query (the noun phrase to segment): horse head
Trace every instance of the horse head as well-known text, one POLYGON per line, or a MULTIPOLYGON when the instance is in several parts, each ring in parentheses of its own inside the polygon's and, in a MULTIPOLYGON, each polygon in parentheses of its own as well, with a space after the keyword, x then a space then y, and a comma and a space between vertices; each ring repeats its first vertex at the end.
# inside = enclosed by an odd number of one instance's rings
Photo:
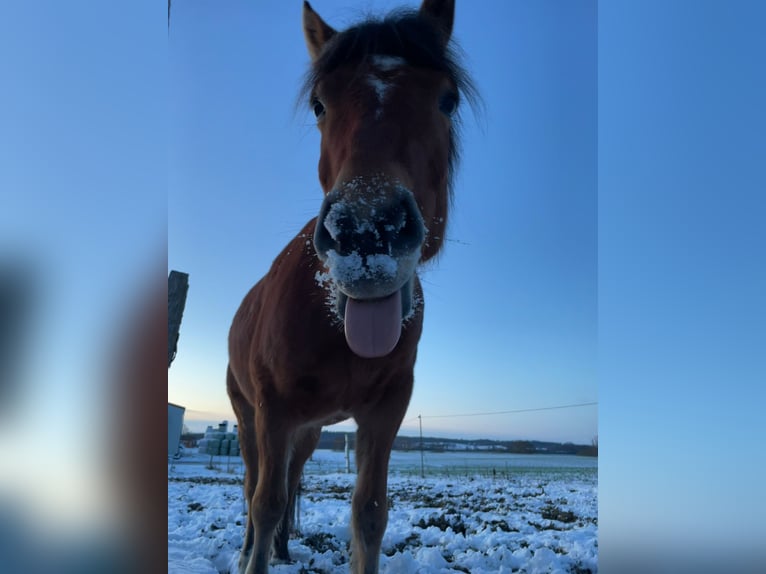
POLYGON ((457 115, 461 92, 470 91, 470 84, 449 47, 455 6, 453 0, 425 0, 417 12, 397 13, 383 20, 370 20, 341 32, 332 29, 305 1, 303 13, 304 35, 313 64, 304 86, 321 134, 319 179, 325 195, 315 226, 313 239, 316 252, 332 278, 338 317, 344 321, 347 343, 356 354, 365 357, 385 356, 396 346, 404 322, 416 311, 415 282, 417 265, 434 257, 442 246, 448 213, 453 168, 457 157, 457 115))

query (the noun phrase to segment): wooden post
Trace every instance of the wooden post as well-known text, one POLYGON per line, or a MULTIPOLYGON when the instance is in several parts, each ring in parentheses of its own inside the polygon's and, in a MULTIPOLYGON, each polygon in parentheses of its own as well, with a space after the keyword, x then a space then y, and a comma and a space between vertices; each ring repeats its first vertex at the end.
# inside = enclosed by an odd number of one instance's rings
POLYGON ((423 447, 422 424, 422 418, 420 414, 418 416, 419 421, 420 435, 420 442, 421 464, 421 478, 424 478, 424 454, 423 447))
POLYGON ((350 453, 348 433, 345 433, 345 451, 346 469, 346 473, 350 473, 350 453))
POLYGON ((188 290, 188 274, 172 270, 168 278, 168 368, 169 368, 176 354, 180 328, 188 290))

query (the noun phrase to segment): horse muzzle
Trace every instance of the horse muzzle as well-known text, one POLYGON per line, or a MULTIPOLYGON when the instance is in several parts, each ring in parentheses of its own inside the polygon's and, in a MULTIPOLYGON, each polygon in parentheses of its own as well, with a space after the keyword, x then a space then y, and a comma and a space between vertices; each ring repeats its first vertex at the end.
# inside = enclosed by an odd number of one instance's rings
POLYGON ((379 177, 354 179, 336 188, 326 195, 319 213, 314 236, 314 243, 317 254, 327 268, 338 291, 338 314, 344 321, 347 342, 352 351, 361 356, 370 358, 387 355, 395 347, 400 335, 402 322, 411 312, 413 281, 426 233, 426 228, 412 192, 402 186, 379 177))

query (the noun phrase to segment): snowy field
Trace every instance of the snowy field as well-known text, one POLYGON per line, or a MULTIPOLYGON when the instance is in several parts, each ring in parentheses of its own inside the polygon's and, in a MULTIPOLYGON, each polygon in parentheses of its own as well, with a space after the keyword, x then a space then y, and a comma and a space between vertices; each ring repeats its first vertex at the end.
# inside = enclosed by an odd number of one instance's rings
MULTIPOLYGON (((425 453, 425 478, 420 478, 421 460, 418 452, 393 452, 389 480, 389 523, 382 543, 381 574, 504 573, 596 573, 598 569, 597 516, 597 459, 560 455, 509 455, 470 453, 425 453)), ((185 456, 168 468, 168 572, 178 574, 225 574, 237 561, 246 519, 242 490, 242 464, 240 458, 214 457, 212 470, 209 456, 195 454, 185 456)), ((355 475, 346 471, 345 453, 321 450, 306 465, 299 515, 300 534, 290 541, 291 565, 271 565, 273 574, 332 574, 348 572, 350 532, 350 501, 355 475)))

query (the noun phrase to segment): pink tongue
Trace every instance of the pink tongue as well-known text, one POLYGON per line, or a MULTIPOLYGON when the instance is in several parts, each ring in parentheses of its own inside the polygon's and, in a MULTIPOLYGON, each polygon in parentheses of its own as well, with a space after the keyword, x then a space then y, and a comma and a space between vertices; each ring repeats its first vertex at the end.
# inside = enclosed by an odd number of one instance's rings
POLYGON ((373 358, 385 356, 393 350, 399 339, 401 332, 402 307, 400 290, 383 299, 368 301, 355 300, 349 297, 346 304, 345 313, 345 336, 350 349, 356 354, 364 358, 373 358))

